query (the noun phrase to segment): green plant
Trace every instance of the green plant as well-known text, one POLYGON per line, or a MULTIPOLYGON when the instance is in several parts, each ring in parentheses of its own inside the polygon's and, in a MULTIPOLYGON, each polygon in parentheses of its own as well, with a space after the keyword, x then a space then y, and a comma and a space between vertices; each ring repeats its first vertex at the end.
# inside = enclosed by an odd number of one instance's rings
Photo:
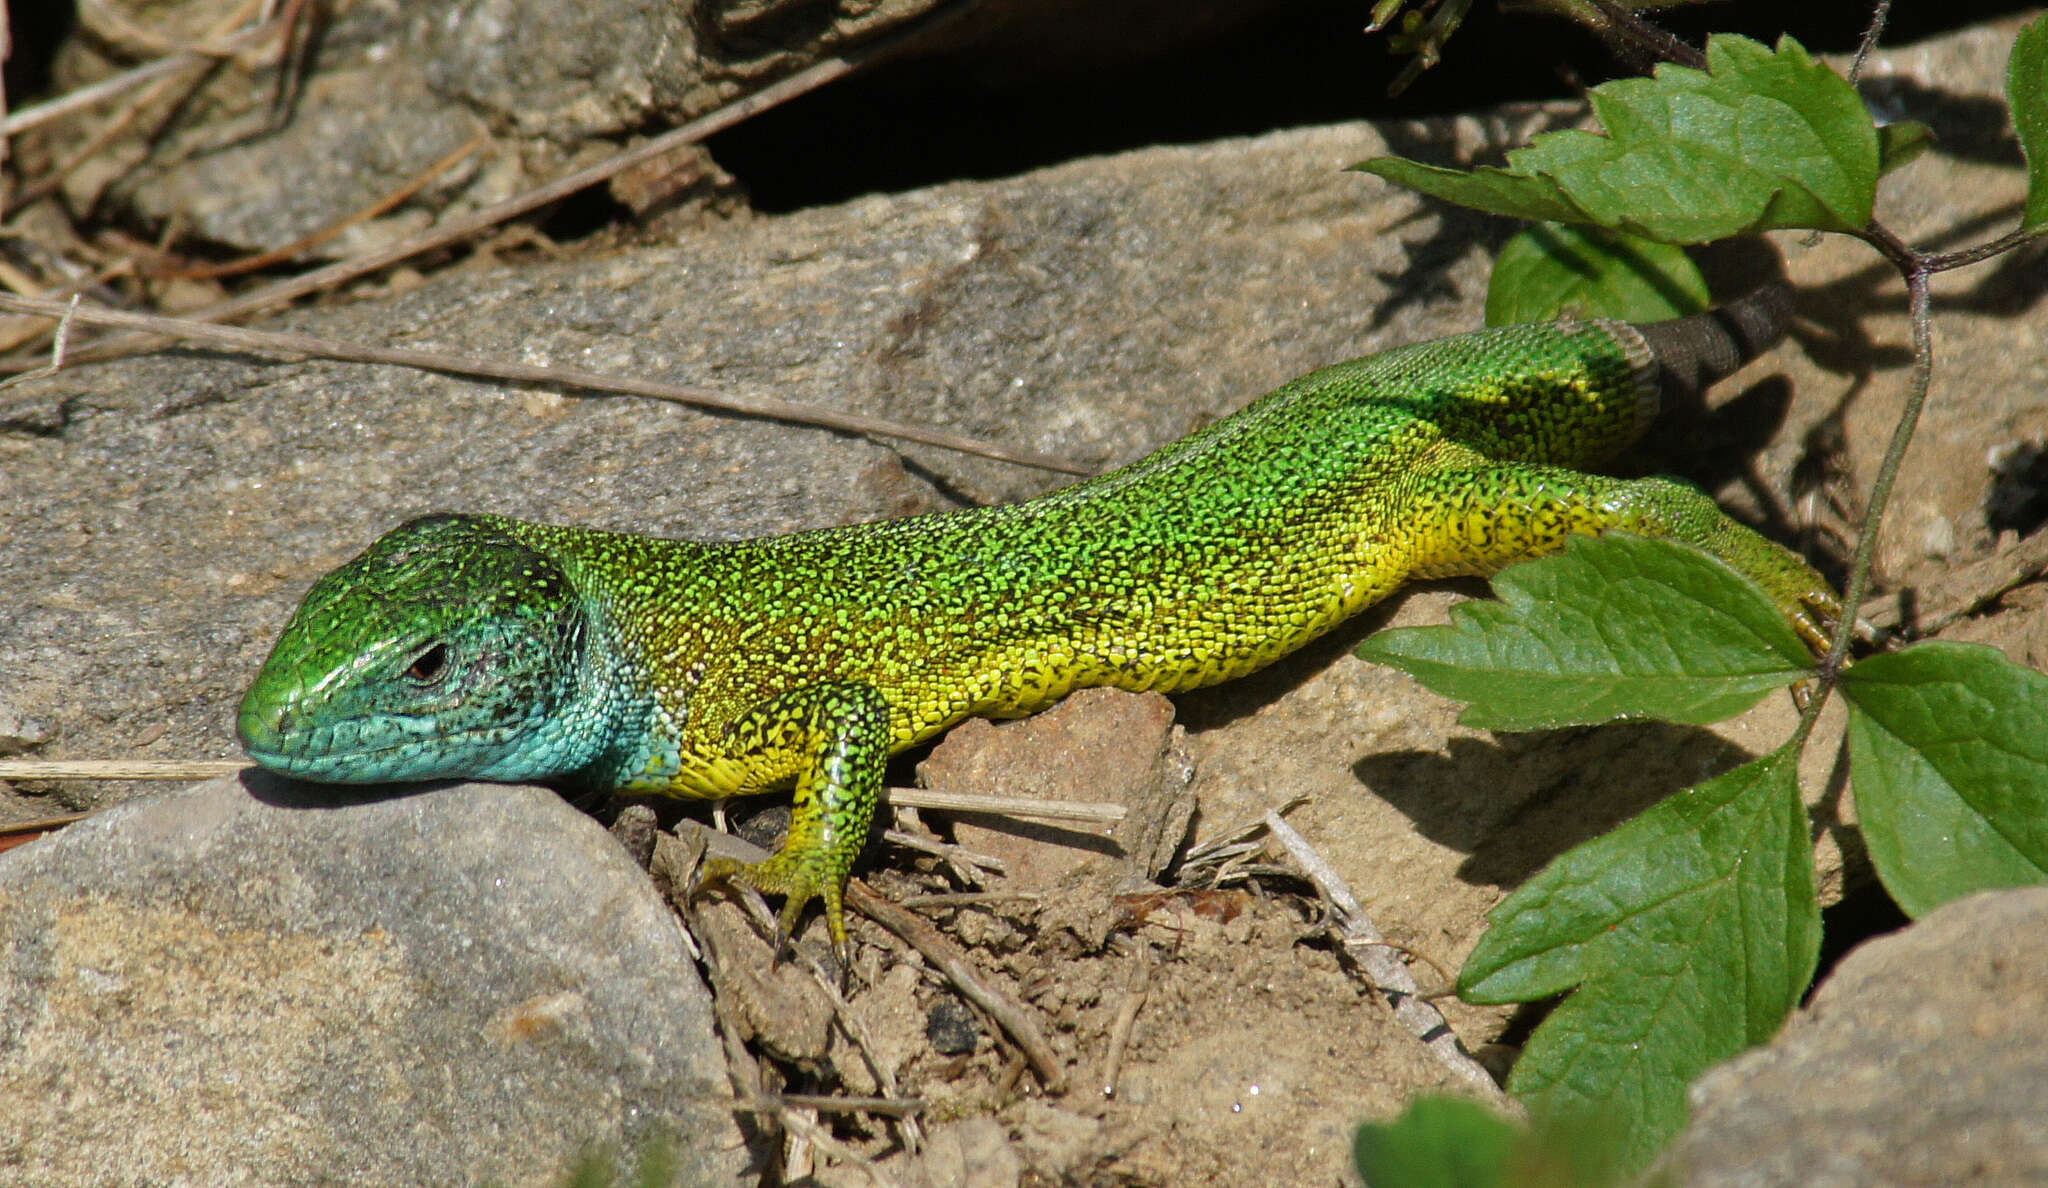
MULTIPOLYGON (((1685 1119, 1684 1086, 1707 1067, 1771 1036, 1813 978, 1821 932, 1810 825, 1798 791, 1796 761, 1827 698, 1845 701, 1858 817, 1880 880, 1905 911, 1916 916, 1962 894, 2048 879, 2048 678, 1983 647, 1927 641, 1848 665, 1853 614, 1837 628, 1828 654, 1816 663, 1759 589, 1707 556, 1670 543, 1612 537, 1502 572, 1494 581, 1500 602, 1461 605, 1448 626, 1381 632, 1360 650, 1469 705, 1464 721, 1498 729, 1532 729, 1639 716, 1702 724, 1735 714, 1779 686, 1803 685, 1811 692, 1794 735, 1772 753, 1676 795, 1614 831, 1567 852, 1501 904, 1458 980, 1468 1000, 1501 1003, 1569 995, 1531 1038, 1508 1084, 1539 1120, 1599 1114, 1622 1139, 1617 1168, 1644 1167, 1685 1119)), ((1490 321, 1579 313, 1659 318, 1699 307, 1705 285, 1679 246, 1778 228, 1854 235, 1892 262, 1906 282, 1915 350, 1905 409, 1874 483, 1849 577, 1846 607, 1867 595, 1877 526, 1929 389, 1932 365, 1927 283, 1934 273, 1987 260, 2048 230, 2048 17, 2019 33, 2008 64, 2008 102, 2029 172, 2021 224, 2009 235, 1968 250, 1933 255, 1910 247, 1874 217, 1878 178, 1926 145, 1919 125, 1877 126, 1849 82, 1788 38, 1773 49, 1737 36, 1712 37, 1704 55, 1593 89, 1591 103, 1605 133, 1557 131, 1509 154, 1507 168, 1461 171, 1385 156, 1357 167, 1448 201, 1540 223, 1510 243, 1493 275, 1490 321)), ((1405 1173, 1402 1158, 1481 1124, 1419 1107, 1399 1123, 1360 1134, 1360 1166, 1374 1186, 1509 1183, 1500 1154, 1486 1174, 1445 1181, 1405 1173)), ((1496 1136, 1481 1151, 1523 1149, 1496 1136)))

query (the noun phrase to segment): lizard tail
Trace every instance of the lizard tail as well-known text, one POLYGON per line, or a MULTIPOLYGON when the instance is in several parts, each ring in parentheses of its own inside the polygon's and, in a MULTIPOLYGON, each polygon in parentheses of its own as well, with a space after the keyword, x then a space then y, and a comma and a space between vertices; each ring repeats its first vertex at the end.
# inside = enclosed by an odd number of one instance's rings
POLYGON ((1693 401, 1709 386, 1774 346, 1783 336, 1791 316, 1792 289, 1783 281, 1773 281, 1740 299, 1716 309, 1688 317, 1633 326, 1658 363, 1662 390, 1667 401, 1693 401))

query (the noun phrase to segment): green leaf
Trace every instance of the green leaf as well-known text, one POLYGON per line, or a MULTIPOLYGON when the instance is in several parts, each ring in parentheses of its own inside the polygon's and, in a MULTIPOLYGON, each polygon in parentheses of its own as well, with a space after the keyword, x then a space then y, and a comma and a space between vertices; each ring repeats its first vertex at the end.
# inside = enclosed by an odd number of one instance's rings
POLYGON ((1384 630, 1360 646, 1361 657, 1401 668, 1444 696, 1470 702, 1460 720, 1490 729, 1523 730, 1650 716, 1691 723, 1713 722, 1741 712, 1770 691, 1811 675, 1811 657, 1771 598, 1730 567, 1692 547, 1671 541, 1612 533, 1600 538, 1574 537, 1562 553, 1507 568, 1492 581, 1499 602, 1474 601, 1454 606, 1450 626, 1384 630))
MULTIPOLYGON (((1552 180, 1489 167, 1466 171, 1430 165, 1399 157, 1380 157, 1361 162, 1352 167, 1451 203, 1499 215, 1532 220, 1589 223, 1596 219, 1575 205, 1552 180)), ((1526 149, 1508 153, 1511 166, 1526 149)))
POLYGON ((1795 748, 1788 747, 1668 799, 1618 829, 1566 852, 1489 914, 1492 925, 1460 974, 1460 991, 1470 1002, 1527 1002, 1577 988, 1532 1035, 1508 1084, 1540 1116, 1599 1117, 1628 1136, 1624 1163, 1634 1168, 1648 1160, 1685 1118, 1685 1086, 1708 1067, 1771 1035, 1808 985, 1817 960, 1820 929, 1808 821, 1797 793, 1795 748))
POLYGON ((1466 1098, 1428 1096, 1415 1099, 1400 1117, 1389 1123, 1367 1123, 1358 1130, 1353 1147, 1361 1178, 1371 1188, 1596 1188, 1619 1182, 1618 1161, 1626 1136, 1603 1118, 1542 1116, 1526 1129, 1466 1098))
POLYGON ((2017 36, 2009 58, 2007 88, 2010 112, 2028 168, 2028 188, 2021 228, 2030 232, 2048 225, 2048 15, 2030 22, 2017 36))
POLYGON ((1509 1157, 1523 1139, 1520 1129, 1477 1103, 1459 1098, 1427 1097, 1416 1099, 1394 1123, 1365 1123, 1356 1134, 1354 1152, 1361 1177, 1370 1188, 1494 1188, 1502 1184, 1509 1157))
POLYGON ((1524 230, 1507 241, 1490 277, 1486 311, 1487 325, 1551 320, 1565 314, 1642 322, 1676 318, 1706 310, 1711 297, 1703 275, 1681 248, 1598 228, 1546 223, 1524 230))
POLYGON ((2048 878, 2048 676, 2015 664, 1990 647, 1936 641, 1861 661, 1845 672, 1841 690, 1848 703, 1853 785, 1862 832, 1882 882, 1904 911, 1917 917, 1954 898, 1985 889, 2040 883, 2048 878))
POLYGON ((1508 169, 1449 170, 1392 157, 1375 158, 1355 167, 1446 200, 1501 214, 1539 220, 1591 223, 1668 243, 1697 243, 1774 228, 1858 231, 1870 222, 1881 157, 1878 133, 1854 88, 1787 36, 1774 51, 1743 37, 1719 34, 1708 41, 1708 72, 1666 65, 1652 79, 1622 79, 1594 88, 1590 99, 1606 135, 1569 130, 1539 136, 1530 146, 1508 153, 1508 169))
POLYGON ((1904 121, 1878 127, 1880 150, 1880 174, 1887 174, 1917 158, 1933 144, 1933 132, 1927 125, 1914 121, 1904 121))

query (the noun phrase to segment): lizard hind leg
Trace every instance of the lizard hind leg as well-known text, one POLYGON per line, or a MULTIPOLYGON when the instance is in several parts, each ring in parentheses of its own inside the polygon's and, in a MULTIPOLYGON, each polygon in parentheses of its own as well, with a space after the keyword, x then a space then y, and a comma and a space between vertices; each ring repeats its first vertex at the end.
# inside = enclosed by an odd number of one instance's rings
POLYGON ((1842 609, 1833 588, 1803 558, 1728 516, 1711 498, 1691 485, 1668 478, 1620 479, 1555 467, 1500 465, 1431 473, 1414 484, 1404 522, 1409 525, 1413 577, 1488 576, 1506 566, 1559 550, 1570 535, 1620 531, 1692 543, 1757 582, 1776 602, 1800 637, 1819 656, 1842 609))
POLYGON ((783 937, 790 936, 810 899, 821 898, 834 953, 844 969, 849 956, 842 897, 853 864, 867 840, 892 747, 889 707, 879 691, 868 685, 823 682, 774 697, 744 714, 725 731, 730 749, 796 771, 793 814, 784 844, 774 856, 755 864, 715 858, 705 864, 699 887, 727 881, 786 898, 779 920, 783 937))

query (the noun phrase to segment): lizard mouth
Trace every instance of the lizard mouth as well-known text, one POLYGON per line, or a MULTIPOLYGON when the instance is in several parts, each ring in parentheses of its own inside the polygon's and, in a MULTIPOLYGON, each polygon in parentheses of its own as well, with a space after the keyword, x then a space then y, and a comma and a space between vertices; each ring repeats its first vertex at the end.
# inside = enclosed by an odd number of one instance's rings
POLYGON ((493 741, 494 730, 450 731, 430 719, 383 714, 323 723, 311 729, 304 726, 293 698, 268 705, 252 695, 239 710, 236 730, 243 748, 257 764, 284 775, 321 783, 371 784, 444 778, 453 773, 442 770, 436 759, 493 741))

